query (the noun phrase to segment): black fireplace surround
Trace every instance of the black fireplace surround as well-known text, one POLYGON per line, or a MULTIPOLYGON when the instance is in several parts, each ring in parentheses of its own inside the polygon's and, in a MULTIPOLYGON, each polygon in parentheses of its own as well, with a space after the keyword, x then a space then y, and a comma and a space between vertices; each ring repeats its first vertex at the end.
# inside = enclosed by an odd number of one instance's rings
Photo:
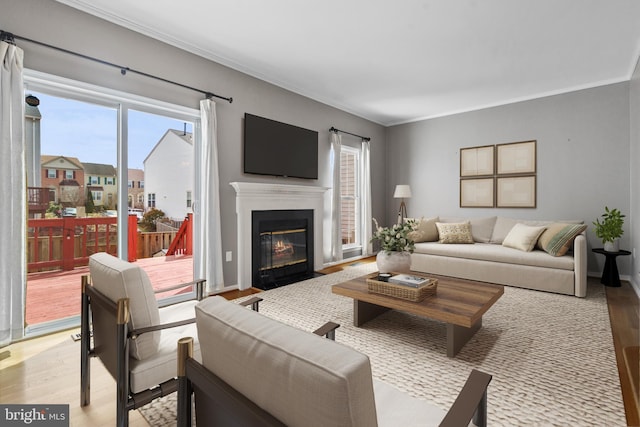
POLYGON ((252 211, 252 286, 266 290, 314 277, 314 234, 313 209, 307 210, 278 210, 252 211))

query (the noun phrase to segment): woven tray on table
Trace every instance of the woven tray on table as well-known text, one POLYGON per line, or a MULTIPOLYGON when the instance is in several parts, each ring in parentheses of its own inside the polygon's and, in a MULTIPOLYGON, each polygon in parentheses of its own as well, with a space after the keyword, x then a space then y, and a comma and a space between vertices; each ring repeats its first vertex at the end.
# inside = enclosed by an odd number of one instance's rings
POLYGON ((436 294, 438 280, 430 278, 428 282, 418 287, 410 286, 377 280, 378 274, 377 272, 367 276, 366 280, 369 292, 390 296, 415 302, 420 302, 428 296, 436 294))

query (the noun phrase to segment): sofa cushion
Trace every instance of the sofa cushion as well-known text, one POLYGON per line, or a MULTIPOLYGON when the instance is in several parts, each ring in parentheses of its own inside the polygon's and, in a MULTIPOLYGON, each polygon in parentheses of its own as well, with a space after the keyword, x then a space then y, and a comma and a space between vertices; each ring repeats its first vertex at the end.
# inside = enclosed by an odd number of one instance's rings
POLYGON ((425 242, 416 244, 414 253, 412 257, 422 254, 427 254, 447 257, 515 264, 566 270, 574 270, 574 257, 567 255, 560 257, 554 257, 543 251, 539 250, 534 250, 530 252, 525 252, 495 244, 477 243, 473 245, 444 245, 437 242, 425 242))
POLYGON ((563 256, 571 247, 576 237, 587 229, 587 225, 583 224, 555 223, 549 225, 545 231, 541 235, 537 243, 537 247, 554 256, 563 256))
POLYGON ((527 252, 531 251, 535 246, 538 240, 539 236, 543 233, 546 228, 545 226, 529 226, 517 222, 509 232, 503 241, 502 245, 508 247, 527 252))
POLYGON ((509 232, 518 222, 518 220, 510 218, 501 217, 497 217, 492 234, 490 241, 489 243, 502 244, 505 238, 509 232))
POLYGON ((204 366, 236 390, 287 425, 292 426, 376 426, 376 411, 370 363, 368 357, 349 347, 284 324, 219 297, 210 297, 200 302, 196 307, 197 329, 204 366))
POLYGON ((470 219, 471 231, 473 238, 475 242, 485 243, 489 243, 491 238, 497 217, 493 215, 493 217, 482 218, 478 218, 470 219))
POLYGON ((385 382, 373 379, 378 425, 380 427, 414 427, 435 426, 440 424, 446 414, 446 411, 424 400, 415 398, 385 382))
POLYGON ((436 222, 440 220, 437 216, 433 218, 422 218, 419 220, 417 220, 417 227, 415 231, 408 233, 408 237, 417 243, 421 242, 436 241, 439 239, 438 231, 436 226, 436 222))
POLYGON ((438 230, 439 238, 439 242, 443 244, 470 244, 474 243, 471 231, 471 227, 469 222, 455 223, 446 223, 436 222, 436 226, 438 230))
MULTIPOLYGON (((137 329, 160 324, 160 318, 158 306, 152 286, 145 271, 135 264, 127 262, 103 252, 94 254, 89 258, 89 266, 92 284, 97 290, 114 302, 124 298, 129 298, 130 320, 130 328, 137 329)), ((160 330, 143 334, 136 339, 131 341, 130 348, 130 355, 136 359, 142 360, 153 355, 157 352, 161 336, 160 330)))

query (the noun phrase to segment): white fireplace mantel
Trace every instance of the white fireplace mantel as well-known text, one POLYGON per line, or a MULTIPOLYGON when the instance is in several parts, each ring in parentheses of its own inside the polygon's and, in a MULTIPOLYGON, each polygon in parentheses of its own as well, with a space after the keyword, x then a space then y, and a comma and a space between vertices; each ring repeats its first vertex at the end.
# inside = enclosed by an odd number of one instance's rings
POLYGON ((275 184, 248 182, 231 182, 230 185, 236 190, 236 204, 238 239, 238 285, 241 290, 250 288, 252 284, 251 270, 252 266, 251 252, 252 236, 252 211, 259 210, 279 210, 312 209, 314 221, 314 269, 318 270, 323 267, 323 230, 324 196, 328 188, 324 187, 296 185, 275 184))

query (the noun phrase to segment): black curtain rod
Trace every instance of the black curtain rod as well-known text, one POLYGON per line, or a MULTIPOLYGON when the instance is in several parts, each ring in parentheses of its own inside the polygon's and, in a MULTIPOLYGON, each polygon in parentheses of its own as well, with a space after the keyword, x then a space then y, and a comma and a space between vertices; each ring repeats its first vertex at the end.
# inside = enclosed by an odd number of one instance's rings
POLYGON ((358 137, 365 141, 370 141, 370 138, 368 137, 361 136, 356 134, 341 130, 334 127, 330 127, 330 132, 338 132, 348 134, 353 136, 358 137))
POLYGON ((234 98, 221 96, 208 91, 203 90, 179 83, 160 77, 140 71, 119 65, 103 60, 79 53, 20 36, 0 30, 0 41, 4 41, 11 44, 15 44, 16 39, 32 43, 58 51, 102 64, 108 66, 120 69, 121 74, 124 76, 128 72, 129 72, 157 80, 204 94, 208 100, 213 97, 225 100, 232 104, 234 98))

